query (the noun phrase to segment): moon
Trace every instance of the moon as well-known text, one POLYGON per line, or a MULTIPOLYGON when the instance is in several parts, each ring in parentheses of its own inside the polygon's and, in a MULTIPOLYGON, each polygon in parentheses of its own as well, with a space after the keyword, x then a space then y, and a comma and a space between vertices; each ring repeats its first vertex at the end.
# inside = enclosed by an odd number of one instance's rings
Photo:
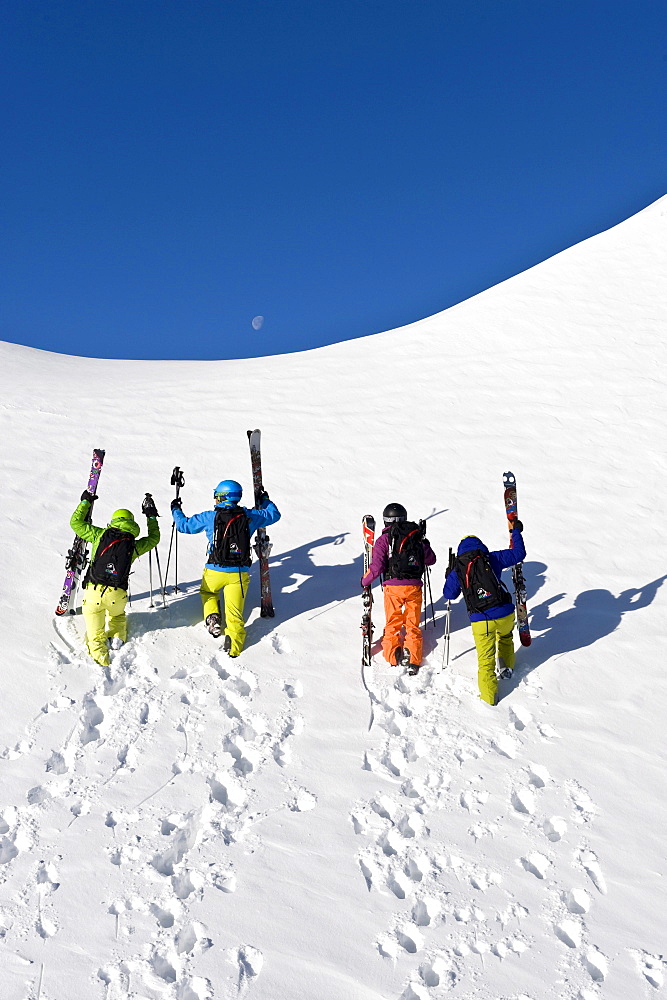
POLYGON ((259 315, 252 318, 252 325, 253 329, 257 331, 260 330, 263 325, 264 321, 264 316, 259 315))

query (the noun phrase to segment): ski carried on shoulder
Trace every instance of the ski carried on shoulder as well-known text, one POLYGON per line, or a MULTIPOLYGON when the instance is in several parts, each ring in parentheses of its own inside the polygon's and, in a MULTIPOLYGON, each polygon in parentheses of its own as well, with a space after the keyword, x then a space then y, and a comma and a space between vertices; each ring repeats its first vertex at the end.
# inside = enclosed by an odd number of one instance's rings
MULTIPOLYGON (((254 548, 259 560, 260 572, 261 600, 261 617, 274 617, 275 613, 272 601, 269 567, 269 558, 272 546, 264 528, 259 528, 256 533, 256 540, 254 548)), ((264 489, 262 480, 261 457, 261 433, 259 429, 247 431, 250 450, 255 506, 259 507, 264 489)))
MULTIPOLYGON (((61 596, 55 611, 55 615, 75 614, 76 595, 80 580, 87 563, 88 543, 76 535, 72 547, 68 550, 66 561, 66 573, 61 596)), ((94 448, 87 489, 92 494, 96 494, 100 475, 106 451, 94 448)), ((92 521, 92 502, 86 516, 86 520, 92 521)))
MULTIPOLYGON (((512 574, 515 593, 515 601, 519 636, 522 646, 528 646, 532 643, 528 619, 526 587, 523 574, 522 562, 512 567, 512 574)), ((505 472, 503 476, 504 498, 506 514, 510 533, 510 548, 512 547, 511 532, 513 527, 513 523, 518 517, 516 480, 513 472, 505 472)))

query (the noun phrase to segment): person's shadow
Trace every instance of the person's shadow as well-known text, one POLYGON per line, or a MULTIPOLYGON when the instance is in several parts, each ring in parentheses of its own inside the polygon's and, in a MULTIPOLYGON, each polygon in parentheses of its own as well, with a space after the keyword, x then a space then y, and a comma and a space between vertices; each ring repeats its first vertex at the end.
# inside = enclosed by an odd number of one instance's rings
POLYGON ((583 592, 577 596, 572 607, 553 615, 550 606, 563 598, 565 594, 555 595, 530 610, 530 628, 543 633, 532 642, 539 657, 533 666, 553 656, 584 648, 616 630, 621 623, 623 615, 631 611, 647 607, 654 599, 660 586, 667 578, 667 574, 639 588, 629 588, 616 597, 610 591, 603 589, 594 589, 583 592))

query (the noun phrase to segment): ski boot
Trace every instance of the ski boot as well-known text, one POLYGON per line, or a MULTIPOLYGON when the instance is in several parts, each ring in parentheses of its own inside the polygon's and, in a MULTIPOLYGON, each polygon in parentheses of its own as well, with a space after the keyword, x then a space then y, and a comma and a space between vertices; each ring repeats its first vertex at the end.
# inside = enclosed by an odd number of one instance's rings
POLYGON ((502 679, 506 680, 511 678, 513 674, 513 670, 505 665, 503 660, 499 658, 497 663, 496 670, 496 676, 498 679, 502 679))
POLYGON ((234 658, 238 656, 238 653, 232 653, 231 649, 232 645, 231 637, 229 635, 225 635, 223 643, 223 651, 227 653, 231 657, 229 658, 234 658))
POLYGON ((210 634, 216 639, 220 637, 222 633, 221 622, 221 618, 219 613, 211 613, 206 618, 205 623, 210 634))
POLYGON ((406 668, 408 675, 413 676, 417 674, 420 668, 420 665, 411 663, 409 650, 403 648, 402 654, 401 665, 406 668))

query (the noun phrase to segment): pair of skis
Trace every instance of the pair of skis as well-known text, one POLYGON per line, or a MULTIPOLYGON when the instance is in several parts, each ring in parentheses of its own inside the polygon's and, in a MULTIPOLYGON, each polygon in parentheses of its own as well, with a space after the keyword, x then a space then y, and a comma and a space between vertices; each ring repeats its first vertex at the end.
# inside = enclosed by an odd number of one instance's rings
MULTIPOLYGON (((80 582, 88 561, 88 543, 76 535, 73 544, 67 555, 66 562, 66 573, 61 596, 55 611, 55 615, 75 614, 77 593, 80 582)), ((274 617, 275 613, 272 601, 269 568, 269 558, 271 550, 271 544, 265 529, 260 527, 256 534, 255 550, 260 564, 261 610, 261 617, 274 617)), ((258 508, 264 489, 262 479, 261 456, 261 433, 259 429, 247 430, 250 452, 255 504, 258 508)), ((96 494, 105 454, 104 449, 94 449, 87 489, 92 494, 96 494)), ((178 494, 183 478, 181 470, 177 467, 173 474, 179 473, 177 482, 172 475, 172 485, 176 485, 178 494)), ((90 521, 92 517, 92 502, 85 518, 90 521)))
MULTIPOLYGON (((515 593, 515 600, 519 637, 522 645, 528 646, 532 643, 528 619, 526 587, 521 562, 512 567, 512 574, 515 593)), ((363 610, 361 626, 362 634, 362 668, 371 664, 371 647, 373 630, 372 617, 373 600, 371 587, 365 587, 362 592, 363 610)), ((511 531, 518 516, 516 478, 512 472, 505 472, 503 476, 504 499, 506 515, 510 532, 510 547, 512 547, 511 531)), ((375 519, 370 515, 365 515, 362 519, 362 526, 364 549, 364 576, 368 570, 372 556, 375 533, 375 519)), ((449 621, 450 607, 447 611, 446 649, 447 663, 449 660, 449 621)), ((450 569, 452 561, 452 552, 450 548, 450 569)))
MULTIPOLYGON (((518 629, 520 641, 523 646, 529 646, 531 642, 530 628, 528 620, 526 587, 523 573, 522 562, 512 566, 512 575, 515 593, 515 601, 518 629)), ((503 474, 504 497, 505 508, 510 534, 510 548, 514 547, 511 532, 518 517, 516 480, 513 472, 507 472, 503 474)))
MULTIPOLYGON (((55 611, 56 616, 62 616, 68 613, 75 614, 77 592, 81 578, 88 562, 88 543, 76 535, 73 544, 68 551, 66 559, 66 573, 61 596, 55 611)), ((105 449, 94 449, 87 487, 88 492, 92 495, 96 494, 105 455, 105 449)), ((85 517, 87 521, 92 521, 92 502, 85 517)))

